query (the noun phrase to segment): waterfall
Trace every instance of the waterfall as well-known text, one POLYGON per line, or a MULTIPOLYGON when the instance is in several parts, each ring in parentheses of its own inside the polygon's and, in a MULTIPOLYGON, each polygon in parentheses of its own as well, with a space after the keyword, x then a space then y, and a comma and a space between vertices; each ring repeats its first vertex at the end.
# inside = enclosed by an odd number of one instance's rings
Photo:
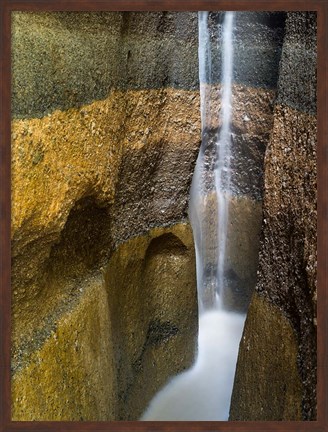
POLYGON ((233 19, 233 12, 227 12, 225 19, 223 33, 223 63, 222 86, 221 130, 216 144, 216 148, 218 153, 218 165, 215 169, 215 192, 217 196, 218 225, 218 253, 217 286, 218 292, 215 296, 219 297, 223 295, 224 285, 224 266, 226 251, 227 228, 228 218, 228 201, 224 192, 230 192, 230 187, 231 171, 230 166, 231 150, 231 132, 230 128, 231 120, 231 104, 233 61, 233 46, 232 41, 233 19))
POLYGON ((222 88, 221 92, 215 85, 218 80, 212 67, 211 42, 210 30, 208 24, 209 12, 199 12, 199 68, 201 112, 202 143, 197 161, 192 183, 189 204, 189 214, 194 234, 197 266, 197 280, 198 300, 200 311, 218 307, 224 307, 223 301, 224 281, 224 266, 225 262, 228 216, 228 212, 231 172, 230 166, 231 150, 231 106, 233 59, 233 45, 232 41, 234 12, 225 12, 222 40, 222 88), (221 100, 221 109, 218 113, 217 100, 221 100))
POLYGON ((227 229, 229 221, 229 202, 231 178, 231 105, 233 65, 233 30, 234 12, 225 12, 224 17, 222 39, 222 57, 221 90, 218 86, 220 76, 216 76, 218 69, 213 62, 218 56, 217 41, 221 40, 221 25, 211 22, 209 12, 199 12, 199 67, 202 141, 192 182, 189 205, 189 214, 195 241, 199 319, 198 349, 197 360, 191 369, 175 377, 157 394, 140 420, 180 420, 203 421, 228 420, 231 396, 239 345, 244 325, 245 315, 227 310, 224 300, 225 286, 225 273, 227 239, 227 229))

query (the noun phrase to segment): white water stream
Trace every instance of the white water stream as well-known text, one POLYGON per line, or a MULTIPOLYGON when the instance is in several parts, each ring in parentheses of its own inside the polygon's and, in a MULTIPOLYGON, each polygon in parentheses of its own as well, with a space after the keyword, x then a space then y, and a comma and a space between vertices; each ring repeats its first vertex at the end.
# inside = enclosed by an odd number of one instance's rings
POLYGON ((225 283, 224 278, 224 270, 226 258, 227 227, 229 222, 229 203, 231 171, 230 167, 231 151, 231 118, 233 63, 233 34, 234 12, 225 12, 224 17, 222 39, 222 60, 221 91, 217 86, 217 77, 213 77, 213 49, 219 49, 212 43, 213 32, 220 32, 220 26, 209 22, 209 12, 199 12, 199 65, 202 135, 202 142, 192 182, 189 206, 189 215, 194 234, 196 254, 199 319, 198 352, 196 362, 192 368, 172 379, 153 399, 141 420, 180 420, 203 421, 228 420, 231 396, 239 345, 244 325, 245 315, 226 310, 224 300, 225 283))

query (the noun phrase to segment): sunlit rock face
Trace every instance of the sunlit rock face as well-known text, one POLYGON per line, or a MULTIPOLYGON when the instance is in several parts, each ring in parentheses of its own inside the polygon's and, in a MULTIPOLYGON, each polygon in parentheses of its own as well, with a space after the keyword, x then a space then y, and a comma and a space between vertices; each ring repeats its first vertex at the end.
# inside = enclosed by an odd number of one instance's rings
MULTIPOLYGON (((12 206, 12 257, 13 319, 12 350, 13 420, 94 420, 137 419, 151 398, 169 376, 189 367, 194 358, 197 324, 195 267, 191 234, 183 234, 174 227, 186 222, 190 184, 200 143, 199 89, 197 47, 197 13, 20 13, 13 13, 12 206), (124 243, 140 238, 140 245, 125 249, 124 243), (173 284, 180 296, 177 305, 172 304, 173 284), (135 258, 135 266, 125 266, 128 254, 135 258), (145 271, 145 276, 137 278, 136 269, 145 271), (112 273, 113 259, 121 262, 112 273), (161 277, 163 267, 167 272, 167 279, 161 277), (156 228, 165 230, 159 234, 151 231, 156 228), (143 388, 142 398, 136 389, 143 388)), ((232 268, 229 274, 236 284, 248 283, 248 297, 252 290, 257 259, 253 249, 245 266, 237 250, 249 251, 252 243, 257 247, 261 213, 263 158, 271 127, 283 23, 281 17, 275 21, 263 12, 253 22, 246 13, 243 19, 245 43, 240 36, 236 56, 242 66, 246 44, 253 49, 248 52, 256 64, 263 65, 261 74, 247 76, 243 66, 232 89, 236 101, 232 125, 236 146, 250 165, 237 181, 243 186, 243 196, 235 201, 233 240, 231 248, 232 268), (253 31, 258 27, 261 35, 259 44, 251 43, 253 31), (250 185, 255 179, 257 187, 250 192, 250 185), (265 40, 266 55, 260 50, 265 40), (251 216, 248 228, 245 215, 251 216)))
POLYGON ((280 65, 278 92, 270 141, 265 156, 265 193, 263 213, 262 238, 260 249, 258 282, 255 295, 252 301, 241 346, 231 410, 231 420, 316 420, 316 211, 316 13, 287 13, 286 29, 280 65), (266 353, 273 351, 279 354, 274 358, 266 353), (272 375, 277 390, 272 390, 272 375), (277 328, 281 335, 277 339, 277 328))

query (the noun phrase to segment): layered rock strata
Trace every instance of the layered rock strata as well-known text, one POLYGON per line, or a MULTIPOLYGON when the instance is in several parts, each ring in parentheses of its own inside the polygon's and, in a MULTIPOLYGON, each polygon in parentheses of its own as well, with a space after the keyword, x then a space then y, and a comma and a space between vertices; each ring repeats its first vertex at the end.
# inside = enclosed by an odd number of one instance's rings
MULTIPOLYGON (((170 376, 188 367, 194 359, 197 322, 195 267, 192 236, 187 221, 189 187, 200 142, 197 13, 17 13, 13 13, 12 231, 13 344, 12 355, 12 414, 14 420, 136 420, 153 395, 170 376)), ((232 229, 231 275, 252 285, 257 261, 256 252, 248 261, 250 267, 246 266, 238 251, 257 250, 261 211, 262 169, 264 153, 272 123, 272 113, 283 20, 280 15, 262 13, 249 20, 248 14, 240 15, 245 37, 258 27, 266 51, 263 59, 258 42, 249 45, 248 55, 254 64, 263 64, 263 74, 245 76, 246 59, 241 48, 237 50, 239 65, 236 72, 237 80, 233 90, 236 101, 233 124, 235 142, 249 167, 237 180, 243 187, 241 196, 234 198, 235 210, 232 229), (268 65, 275 65, 269 74, 264 73, 268 65), (255 178, 256 188, 249 188, 255 178)))
MULTIPOLYGON (((181 112, 180 122, 173 124, 165 116, 172 110, 154 111, 143 117, 138 110, 133 122, 130 116, 124 127, 125 134, 117 132, 126 113, 121 110, 127 106, 126 97, 133 108, 154 106, 163 96, 163 92, 142 91, 136 92, 114 93, 106 100, 65 112, 56 111, 46 118, 18 120, 13 122, 13 216, 12 220, 13 354, 12 358, 14 419, 51 419, 84 420, 137 418, 151 394, 150 390, 174 373, 189 366, 194 354, 194 340, 197 328, 195 267, 192 237, 189 228, 189 240, 181 243, 182 254, 178 247, 168 248, 164 235, 162 263, 168 282, 172 279, 171 296, 175 284, 181 292, 175 299, 178 310, 183 310, 188 332, 182 330, 178 317, 170 326, 179 334, 171 340, 161 339, 161 327, 170 321, 168 317, 160 319, 162 304, 153 303, 147 295, 148 285, 153 288, 152 298, 157 301, 156 284, 145 281, 134 265, 124 271, 134 282, 134 298, 125 296, 129 286, 123 284, 116 292, 109 282, 104 282, 102 276, 114 251, 129 238, 147 233, 152 226, 165 225, 167 234, 174 231, 172 225, 183 218, 187 210, 187 192, 199 138, 196 117, 189 130, 180 123, 191 120, 183 116, 184 106, 196 95, 180 91, 174 112, 181 112), (147 327, 159 325, 159 341, 154 342, 153 355, 158 377, 152 381, 147 374, 140 388, 148 384, 149 390, 135 398, 133 411, 127 411, 130 384, 124 384, 127 379, 135 381, 140 369, 144 371, 143 358, 149 356, 147 349, 139 361, 140 352, 129 353, 132 333, 140 336, 131 340, 140 343, 139 352, 147 342, 147 327), (69 362, 75 339, 60 337, 61 328, 68 320, 78 333, 84 333, 86 323, 80 331, 81 307, 90 328, 86 335, 77 337, 78 346, 93 344, 92 328, 102 323, 95 356, 89 356, 87 348, 73 351, 77 362, 69 362), (107 309, 95 302, 96 312, 90 307, 90 317, 83 298, 100 295, 109 303, 107 309), (65 403, 66 376, 70 385, 71 399, 76 398, 76 409, 72 409, 72 402, 65 403), (113 321, 124 300, 119 327, 113 321), (82 362, 86 368, 77 378, 75 368, 82 362), (168 177, 163 189, 163 177, 155 177, 162 169, 168 177), (137 308, 138 301, 149 306, 145 312, 137 308), (51 359, 54 349, 58 350, 56 367, 51 359), (168 358, 170 352, 180 353, 172 363, 168 358), (121 334, 124 329, 131 331, 126 342, 121 334), (118 350, 125 360, 116 359, 114 353, 118 350), (31 383, 40 381, 42 392, 31 383), (115 349, 108 343, 107 339, 116 341, 115 349), (65 408, 58 408, 58 399, 63 401, 65 408), (104 371, 98 374, 104 356, 104 371), (115 127, 115 114, 121 117, 115 127), (185 131, 181 141, 180 127, 185 131), (48 391, 52 396, 44 402, 48 391), (140 316, 144 318, 140 331, 140 316), (141 361, 137 369, 132 365, 141 361), (98 393, 98 386, 106 390, 98 393), (85 394, 78 390, 83 385, 85 394)), ((133 247, 140 253, 136 266, 147 266, 143 239, 133 247)), ((178 96, 168 89, 165 96, 172 101, 178 96)), ((166 302, 171 304, 166 288, 166 302)), ((133 256, 133 250, 124 254, 133 256)), ((158 289, 163 287, 158 279, 158 289)))
POLYGON ((263 214, 262 238, 260 251, 258 281, 247 319, 238 362, 230 416, 232 420, 316 420, 316 414, 316 237, 316 17, 316 13, 299 13, 288 13, 280 69, 277 102, 275 106, 273 127, 265 158, 265 193, 263 214))

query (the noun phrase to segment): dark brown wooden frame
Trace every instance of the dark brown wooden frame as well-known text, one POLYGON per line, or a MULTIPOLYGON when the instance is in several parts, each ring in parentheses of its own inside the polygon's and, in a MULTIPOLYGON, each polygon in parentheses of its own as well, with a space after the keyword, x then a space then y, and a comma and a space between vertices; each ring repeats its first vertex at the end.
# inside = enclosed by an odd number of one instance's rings
POLYGON ((0 245, 1 249, 0 264, 0 431, 87 431, 176 431, 279 431, 312 431, 321 432, 328 431, 328 354, 327 350, 328 334, 327 270, 328 265, 327 220, 328 169, 327 165, 328 143, 327 123, 328 111, 327 83, 328 79, 328 0, 229 0, 52 0, 0 0, 1 12, 1 33, 0 124, 1 128, 0 157, 1 168, 0 175, 0 208, 1 212, 0 245), (10 138, 11 130, 11 47, 11 11, 51 11, 151 11, 248 10, 289 11, 317 11, 318 25, 318 143, 317 151, 318 171, 318 270, 317 274, 318 290, 318 376, 317 395, 318 401, 317 420, 308 422, 129 422, 121 421, 105 422, 11 422, 10 371, 10 336, 11 332, 10 321, 11 300, 10 281, 11 275, 10 242, 11 192, 10 186, 11 164, 10 138))

